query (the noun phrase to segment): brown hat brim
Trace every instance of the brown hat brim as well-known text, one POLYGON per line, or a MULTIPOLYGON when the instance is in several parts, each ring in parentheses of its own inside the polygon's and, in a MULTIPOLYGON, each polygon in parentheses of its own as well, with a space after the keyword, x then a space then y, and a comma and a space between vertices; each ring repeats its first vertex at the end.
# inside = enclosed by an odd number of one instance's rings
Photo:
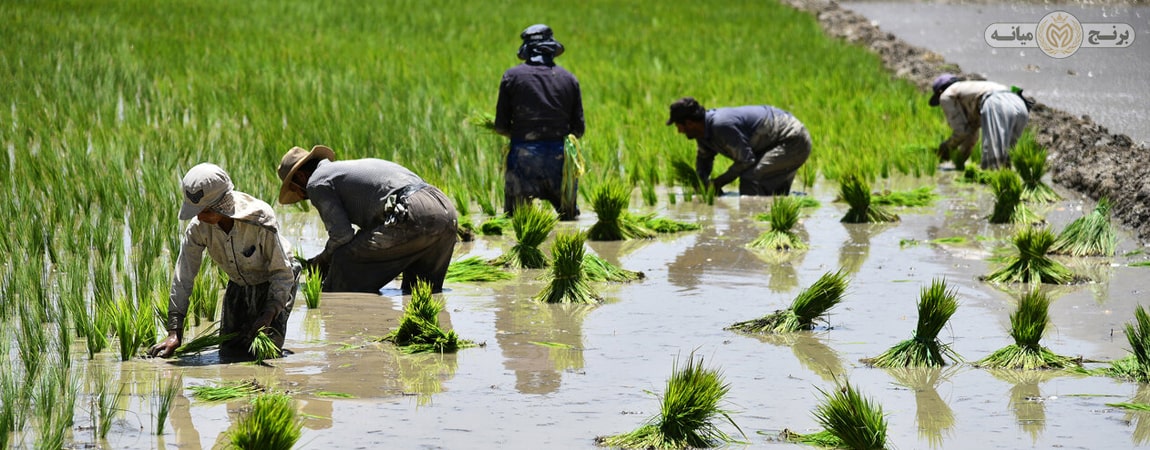
POLYGON ((290 204, 298 202, 303 199, 300 195, 290 189, 293 177, 300 167, 312 159, 322 159, 335 160, 334 152, 328 147, 321 145, 315 145, 312 150, 301 156, 303 149, 298 147, 294 147, 287 152, 282 159, 279 174, 282 182, 279 197, 279 203, 284 204, 290 204), (291 164, 290 169, 285 174, 283 169, 287 164, 291 164))

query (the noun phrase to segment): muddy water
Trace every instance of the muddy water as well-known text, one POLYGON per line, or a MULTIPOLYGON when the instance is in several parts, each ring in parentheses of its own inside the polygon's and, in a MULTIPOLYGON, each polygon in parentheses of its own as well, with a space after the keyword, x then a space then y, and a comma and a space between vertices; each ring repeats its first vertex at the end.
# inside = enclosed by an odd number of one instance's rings
POLYGON ((1150 5, 1099 4, 1084 6, 1059 2, 979 2, 970 5, 964 2, 846 1, 842 6, 865 16, 879 27, 912 45, 929 49, 968 72, 981 74, 992 80, 1021 86, 1038 101, 1078 116, 1087 115, 1114 132, 1128 135, 1137 143, 1150 144, 1150 75, 1150 5), (1135 33, 1134 44, 1122 49, 1083 48, 1063 59, 1051 58, 1036 48, 991 48, 984 39, 984 31, 993 23, 1036 23, 1052 11, 1066 11, 1083 23, 1121 23, 1131 25, 1135 33))
MULTIPOLYGON (((798 447, 774 441, 780 430, 817 431, 811 412, 823 399, 817 389, 834 389, 836 379, 847 380, 882 406, 889 422, 889 443, 896 448, 1132 448, 1150 441, 1150 416, 1113 409, 1105 404, 1150 396, 1134 383, 1056 373, 993 372, 959 364, 942 370, 885 370, 865 367, 857 361, 880 353, 913 333, 919 289, 942 276, 958 291, 961 305, 941 337, 966 359, 977 360, 1010 343, 1008 316, 1014 309, 1011 293, 977 280, 995 267, 988 259, 1010 234, 1006 227, 985 223, 993 202, 985 188, 951 182, 954 172, 939 172, 937 182, 943 198, 932 208, 898 209, 902 222, 884 225, 841 225, 845 205, 833 203, 835 185, 819 185, 809 191, 823 205, 806 213, 798 228, 812 248, 787 258, 770 258, 744 247, 767 227, 752 216, 767 209, 768 199, 722 197, 713 207, 692 203, 660 204, 659 215, 701 224, 703 230, 621 243, 588 243, 592 251, 627 269, 644 271, 647 279, 629 284, 596 284, 606 302, 594 307, 539 305, 529 299, 544 287, 535 270, 521 273, 515 281, 449 285, 443 296, 448 306, 441 319, 462 337, 485 344, 453 355, 406 356, 375 340, 395 326, 405 300, 393 283, 379 295, 328 294, 318 310, 310 311, 300 301, 291 317, 286 347, 296 353, 267 367, 219 363, 212 354, 178 362, 151 360, 97 363, 133 385, 131 403, 106 444, 110 448, 208 448, 220 444, 244 403, 210 404, 178 398, 165 434, 156 438, 148 399, 157 375, 180 378, 184 386, 251 378, 292 391, 308 417, 301 442, 303 448, 595 448, 593 437, 630 431, 659 410, 653 393, 662 393, 674 362, 694 352, 722 372, 730 387, 727 407, 746 435, 747 448, 798 447), (796 294, 826 272, 841 268, 852 274, 848 295, 830 316, 828 328, 770 339, 736 334, 722 328, 787 307, 796 294), (966 244, 935 245, 923 241, 956 236, 969 238, 966 244), (322 392, 350 393, 351 399, 323 397, 322 392)), ((1139 254, 1074 266, 1099 282, 1052 289, 1051 324, 1042 344, 1060 354, 1106 361, 1127 354, 1122 328, 1150 286, 1149 268, 1127 267, 1139 254)), ((309 254, 317 251, 322 238, 314 214, 283 212, 286 232, 309 254)), ((1058 230, 1091 206, 1062 191, 1070 200, 1036 209, 1058 230)), ((483 237, 459 246, 456 256, 497 256, 512 244, 509 238, 483 237)), ((873 188, 907 189, 932 180, 901 180, 873 188)), ((593 213, 574 223, 561 223, 560 230, 592 226, 593 213)), ((1124 233, 1119 254, 1138 246, 1124 233)), ((78 442, 91 442, 82 431, 75 432, 78 442)))

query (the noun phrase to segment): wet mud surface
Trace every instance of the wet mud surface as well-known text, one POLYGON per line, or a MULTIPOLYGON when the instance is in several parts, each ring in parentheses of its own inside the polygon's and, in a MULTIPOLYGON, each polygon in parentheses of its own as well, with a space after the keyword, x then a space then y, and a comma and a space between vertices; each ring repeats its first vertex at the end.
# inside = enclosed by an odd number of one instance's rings
POLYGON ((827 33, 861 45, 880 55, 889 69, 898 76, 910 80, 927 92, 932 79, 941 72, 955 72, 974 78, 990 77, 1008 83, 1027 84, 1039 104, 1031 113, 1030 124, 1039 142, 1049 148, 1049 170, 1055 182, 1095 199, 1105 196, 1114 201, 1114 215, 1143 241, 1150 237, 1150 185, 1145 182, 1150 168, 1150 148, 1143 141, 1150 139, 1147 100, 1150 96, 1150 78, 1144 68, 1150 60, 1150 8, 1143 3, 1132 6, 1125 2, 1092 2, 1088 4, 1022 4, 1011 2, 946 2, 943 6, 906 2, 896 4, 863 2, 838 3, 815 0, 786 0, 792 6, 815 13, 827 33), (994 22, 1037 22, 1046 11, 1067 9, 1082 15, 1082 22, 1119 22, 1132 24, 1140 39, 1127 49, 1088 52, 1084 49, 1060 63, 1033 50, 1029 59, 1002 52, 1000 57, 978 42, 985 27, 994 22), (1091 95, 1084 78, 1095 74, 1111 85, 1122 86, 1108 95, 1091 95), (1126 133, 1112 131, 1086 114, 1088 109, 1129 129, 1140 138, 1134 140, 1126 133), (897 18, 883 21, 867 17, 851 8, 897 18), (900 34, 882 28, 886 22, 900 34), (1074 75, 1064 75, 1060 70, 1074 71, 1074 75), (1040 94, 1049 94, 1057 105, 1040 94), (1065 107, 1081 108, 1070 113, 1065 107), (944 53, 963 60, 961 64, 944 53), (917 43, 907 42, 912 36, 917 43))
MULTIPOLYGON (((449 283, 443 295, 447 308, 440 320, 464 338, 485 344, 453 355, 404 356, 388 344, 374 341, 396 326, 405 299, 394 282, 379 295, 327 294, 318 310, 310 311, 299 301, 290 321, 286 346, 295 353, 266 367, 218 363, 211 354, 181 362, 148 360, 109 364, 150 384, 153 371, 182 374, 183 386, 254 378, 293 391, 307 417, 301 448, 595 448, 594 437, 631 431, 658 412, 656 393, 662 393, 675 361, 696 352, 732 386, 726 406, 747 436, 746 448, 800 447, 776 441, 780 431, 817 432, 811 411, 822 401, 817 389, 833 389, 837 380, 847 380, 884 407, 890 427, 890 443, 898 448, 1134 448, 1149 441, 1150 416, 1116 410, 1105 403, 1131 401, 1144 389, 1137 384, 1059 373, 994 372, 960 364, 943 369, 888 370, 865 367, 858 359, 875 356, 914 333, 918 291, 940 276, 959 292, 960 307, 940 337, 968 360, 977 360, 1012 342, 1007 331, 1015 300, 1008 290, 978 280, 997 266, 988 259, 1008 242, 1010 227, 985 223, 994 202, 985 187, 952 182, 955 172, 939 172, 934 181, 942 198, 932 208, 896 209, 903 221, 890 224, 841 224, 846 205, 833 202, 838 186, 822 182, 808 192, 823 204, 805 212, 797 230, 812 248, 781 258, 744 247, 768 226, 752 217, 767 210, 769 199, 722 197, 712 207, 687 201, 661 208, 658 215, 701 224, 703 230, 638 241, 588 243, 589 250, 622 267, 645 272, 646 278, 634 283, 593 285, 607 301, 597 306, 545 305, 530 299, 543 288, 542 271, 522 271, 514 280, 492 283, 449 283), (749 336, 727 331, 724 327, 787 307, 801 289, 840 267, 851 274, 847 296, 818 331, 778 337, 749 336), (966 243, 939 245, 925 241, 953 236, 967 237, 966 243), (349 394, 355 398, 326 398, 322 392, 349 394)), ((1051 324, 1041 344, 1060 354, 1107 361, 1127 354, 1122 328, 1150 286, 1145 268, 1126 265, 1146 257, 1141 255, 1066 262, 1095 283, 1047 288, 1052 297, 1051 324)), ((208 404, 180 397, 174 408, 171 431, 160 439, 132 429, 135 419, 128 415, 112 433, 111 448, 208 448, 218 444, 244 403, 208 404)), ((1061 188, 1066 201, 1037 208, 1056 231, 1094 205, 1061 188)), ((322 241, 314 214, 285 214, 285 235, 303 237, 294 244, 315 252, 322 241)), ((496 257, 512 245, 511 237, 482 237, 457 248, 456 257, 496 257)), ((932 180, 887 180, 872 189, 905 190, 932 180)), ((560 223, 560 231, 592 226, 594 215, 586 214, 576 223, 560 223)), ((1139 245, 1125 232, 1118 252, 1134 250, 1139 245)))

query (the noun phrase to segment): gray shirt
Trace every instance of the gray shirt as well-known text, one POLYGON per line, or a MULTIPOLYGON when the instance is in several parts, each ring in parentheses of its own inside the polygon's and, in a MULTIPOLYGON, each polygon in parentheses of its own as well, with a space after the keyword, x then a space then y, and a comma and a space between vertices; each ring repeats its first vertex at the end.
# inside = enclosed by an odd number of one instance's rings
POLYGON ((704 137, 697 140, 696 170, 701 180, 708 180, 712 172, 715 155, 722 154, 734 162, 726 172, 715 178, 715 184, 722 186, 727 184, 739 177, 743 172, 754 167, 760 157, 786 139, 803 134, 804 126, 788 112, 768 105, 758 105, 711 109, 706 112, 704 137))
POLYGON ((324 223, 329 237, 321 256, 329 257, 334 250, 354 239, 356 231, 353 225, 361 229, 373 227, 379 223, 385 212, 385 199, 390 193, 414 184, 425 183, 420 177, 401 165, 385 160, 369 158, 365 159, 337 161, 321 160, 309 179, 305 190, 324 223))

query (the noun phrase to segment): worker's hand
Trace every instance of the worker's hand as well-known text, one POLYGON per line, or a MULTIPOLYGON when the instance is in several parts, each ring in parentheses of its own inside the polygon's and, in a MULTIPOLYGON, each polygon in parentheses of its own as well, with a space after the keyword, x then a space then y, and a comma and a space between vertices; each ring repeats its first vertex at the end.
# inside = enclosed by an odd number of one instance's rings
POLYGON ((722 189, 722 185, 718 183, 716 179, 713 178, 709 180, 708 185, 713 189, 715 196, 721 197, 724 193, 722 189))
POLYGON ((940 162, 945 162, 950 160, 950 152, 948 147, 945 141, 942 141, 939 145, 936 151, 938 157, 940 162))
POLYGON ((176 348, 180 347, 182 339, 177 331, 171 331, 165 340, 149 348, 147 354, 151 357, 159 357, 166 358, 172 355, 176 348))

